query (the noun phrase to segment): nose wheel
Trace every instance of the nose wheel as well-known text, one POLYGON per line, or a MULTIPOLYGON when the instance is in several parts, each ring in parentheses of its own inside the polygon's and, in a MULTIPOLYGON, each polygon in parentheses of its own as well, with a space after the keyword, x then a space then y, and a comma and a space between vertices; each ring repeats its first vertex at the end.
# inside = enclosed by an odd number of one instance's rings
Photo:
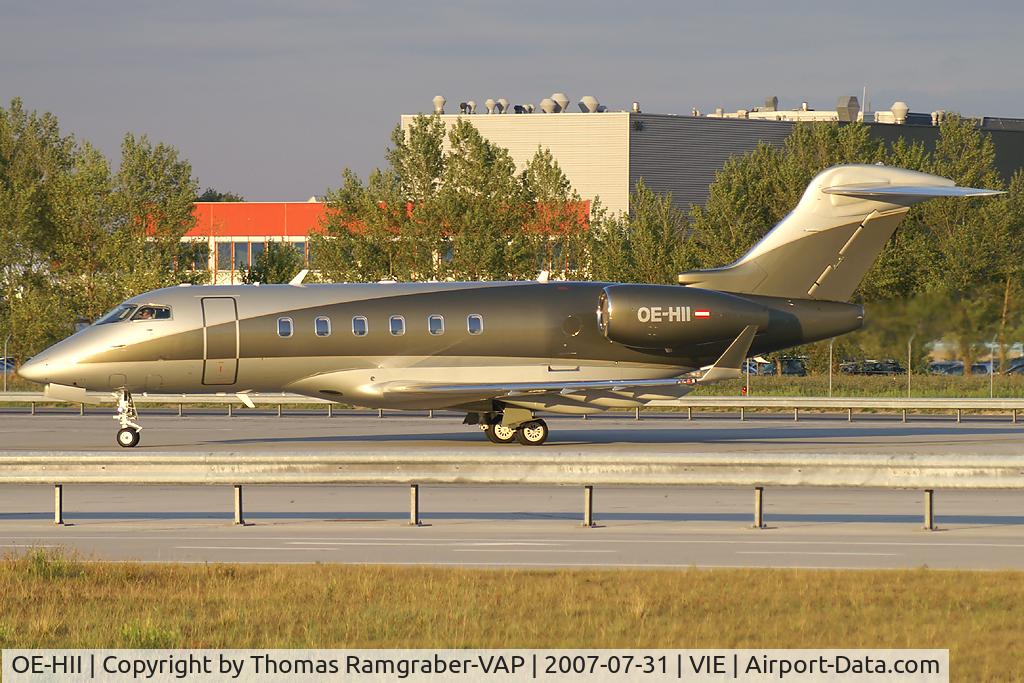
POLYGON ((136 422, 138 415, 131 393, 125 389, 117 393, 118 399, 117 415, 112 418, 119 422, 120 428, 116 436, 116 440, 119 446, 126 448, 136 447, 140 441, 141 426, 136 422))

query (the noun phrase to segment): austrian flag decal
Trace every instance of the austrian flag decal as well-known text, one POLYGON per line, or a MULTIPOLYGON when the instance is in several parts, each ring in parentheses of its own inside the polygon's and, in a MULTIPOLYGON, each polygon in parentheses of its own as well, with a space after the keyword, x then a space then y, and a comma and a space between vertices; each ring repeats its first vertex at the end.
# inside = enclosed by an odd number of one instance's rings
POLYGON ((693 314, 695 318, 710 318, 710 310, 697 309, 699 310, 695 310, 693 314))

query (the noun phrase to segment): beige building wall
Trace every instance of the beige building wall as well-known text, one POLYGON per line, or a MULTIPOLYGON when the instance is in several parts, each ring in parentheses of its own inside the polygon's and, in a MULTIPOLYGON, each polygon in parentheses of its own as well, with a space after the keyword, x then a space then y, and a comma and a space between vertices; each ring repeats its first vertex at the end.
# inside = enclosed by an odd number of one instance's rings
MULTIPOLYGON (((628 112, 578 113, 562 113, 441 115, 442 119, 449 128, 461 117, 471 121, 485 138, 495 144, 508 149, 520 172, 524 169, 539 147, 549 149, 576 191, 585 199, 600 197, 603 206, 613 213, 628 212, 630 179, 629 174, 630 116, 628 112)), ((407 129, 415 115, 402 115, 401 122, 403 129, 407 129)))

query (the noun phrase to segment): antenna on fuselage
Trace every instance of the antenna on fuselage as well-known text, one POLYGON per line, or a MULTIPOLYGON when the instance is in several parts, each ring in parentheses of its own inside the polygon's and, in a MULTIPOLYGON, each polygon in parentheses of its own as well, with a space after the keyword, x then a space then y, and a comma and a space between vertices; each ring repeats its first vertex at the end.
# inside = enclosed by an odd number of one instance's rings
POLYGON ((301 269, 297 275, 290 280, 288 284, 294 286, 302 286, 303 281, 309 271, 308 269, 301 269))

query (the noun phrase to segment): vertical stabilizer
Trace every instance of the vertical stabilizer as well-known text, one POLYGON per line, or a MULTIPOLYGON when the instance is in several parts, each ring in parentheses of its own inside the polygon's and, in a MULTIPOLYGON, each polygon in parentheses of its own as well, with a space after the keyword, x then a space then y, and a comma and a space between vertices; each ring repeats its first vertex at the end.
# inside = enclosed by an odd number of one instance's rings
POLYGON ((679 275, 680 284, 728 292, 769 296, 845 301, 849 299, 911 206, 931 198, 987 196, 1001 193, 993 190, 957 187, 952 180, 924 173, 879 165, 843 165, 825 170, 813 179, 796 207, 744 256, 733 264, 720 268, 687 272, 679 275))

